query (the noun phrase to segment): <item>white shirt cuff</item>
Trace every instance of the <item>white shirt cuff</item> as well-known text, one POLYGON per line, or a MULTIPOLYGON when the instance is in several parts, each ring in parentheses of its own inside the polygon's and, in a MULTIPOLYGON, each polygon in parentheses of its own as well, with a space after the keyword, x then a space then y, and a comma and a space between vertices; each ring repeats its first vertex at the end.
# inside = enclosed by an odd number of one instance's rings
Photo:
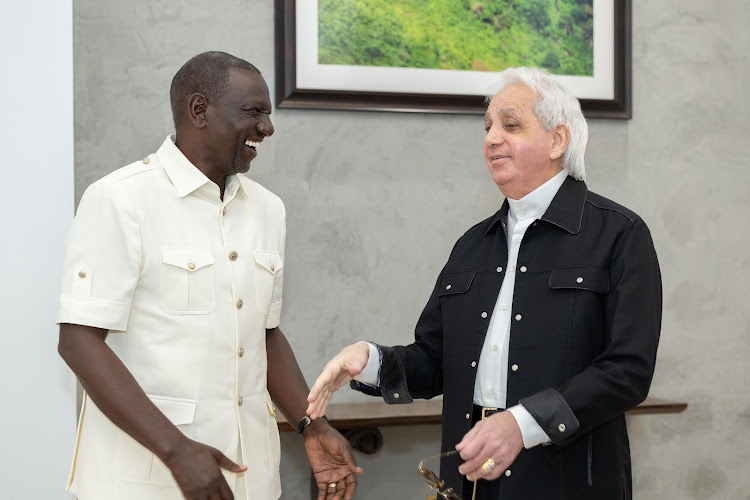
POLYGON ((361 343, 366 343, 369 347, 369 356, 368 361, 361 373, 353 377, 354 380, 377 388, 379 384, 378 376, 380 369, 380 356, 377 347, 371 343, 362 341, 361 343))
POLYGON ((544 443, 550 442, 551 440, 529 412, 521 403, 508 409, 516 420, 520 429, 522 436, 524 448, 529 449, 544 443))

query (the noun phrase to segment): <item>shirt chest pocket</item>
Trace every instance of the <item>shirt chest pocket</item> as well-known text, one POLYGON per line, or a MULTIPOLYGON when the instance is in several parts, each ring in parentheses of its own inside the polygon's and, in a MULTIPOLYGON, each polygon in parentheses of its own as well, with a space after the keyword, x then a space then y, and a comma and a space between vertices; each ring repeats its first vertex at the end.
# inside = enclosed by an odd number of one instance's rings
POLYGON ((214 260, 210 250, 195 249, 160 248, 162 257, 160 289, 161 303, 165 311, 174 314, 207 314, 213 311, 215 303, 214 260))
POLYGON ((281 282, 283 270, 283 263, 279 252, 252 250, 252 254, 255 264, 256 305, 260 313, 267 314, 273 304, 281 302, 281 286, 276 286, 276 282, 281 282))

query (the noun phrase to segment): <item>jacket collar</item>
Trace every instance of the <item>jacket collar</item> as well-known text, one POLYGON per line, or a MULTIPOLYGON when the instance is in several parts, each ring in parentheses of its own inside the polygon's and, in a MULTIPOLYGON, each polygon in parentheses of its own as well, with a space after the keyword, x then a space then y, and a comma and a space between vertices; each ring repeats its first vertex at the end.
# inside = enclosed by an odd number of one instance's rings
MULTIPOLYGON (((576 180, 569 176, 565 180, 545 212, 540 219, 558 226, 572 234, 576 234, 580 231, 582 217, 588 190, 585 182, 576 180)), ((487 228, 485 236, 498 222, 505 226, 509 209, 509 201, 505 199, 499 211, 495 214, 487 228)))

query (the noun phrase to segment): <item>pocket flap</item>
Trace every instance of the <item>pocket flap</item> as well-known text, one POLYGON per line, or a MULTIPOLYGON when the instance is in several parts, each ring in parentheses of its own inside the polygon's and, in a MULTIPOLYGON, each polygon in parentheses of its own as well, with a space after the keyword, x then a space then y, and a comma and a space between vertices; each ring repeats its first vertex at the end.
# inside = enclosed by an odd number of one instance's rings
POLYGON ((272 273, 278 272, 283 266, 282 260, 278 252, 264 251, 252 250, 253 258, 257 264, 272 273))
POLYGON ((155 405, 174 425, 183 425, 193 423, 196 406, 196 401, 194 400, 149 395, 149 397, 155 405))
POLYGON ((441 289, 439 293, 439 296, 451 295, 464 293, 468 291, 477 272, 462 272, 460 273, 449 273, 444 275, 441 285, 441 289))
POLYGON ((214 260, 210 250, 189 249, 161 248, 162 263, 174 266, 193 272, 214 263, 214 260))
POLYGON ((609 290, 609 277, 606 269, 598 266, 588 266, 584 267, 555 269, 550 273, 549 284, 550 288, 557 289, 572 288, 585 290, 589 290, 601 293, 607 293, 609 290))

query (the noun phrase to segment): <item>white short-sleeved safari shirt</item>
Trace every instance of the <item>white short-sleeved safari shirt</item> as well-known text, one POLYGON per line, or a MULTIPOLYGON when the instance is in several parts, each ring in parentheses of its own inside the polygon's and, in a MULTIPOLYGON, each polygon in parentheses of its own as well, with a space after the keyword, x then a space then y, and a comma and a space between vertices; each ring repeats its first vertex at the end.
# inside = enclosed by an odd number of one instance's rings
MULTIPOLYGON (((279 464, 280 455, 279 438, 273 407, 266 386, 266 330, 278 326, 280 320, 285 236, 285 209, 280 198, 241 174, 227 178, 223 202, 218 187, 185 158, 169 136, 155 154, 118 170, 91 185, 84 194, 67 241, 57 322, 99 327, 111 331, 106 340, 159 409, 190 438, 215 447, 249 468, 242 476, 225 474, 233 490, 244 477, 249 499, 277 499, 280 495, 279 464)), ((167 500, 183 498, 168 469, 150 452, 112 424, 87 397, 82 408, 74 460, 68 487, 82 500, 167 500)))

